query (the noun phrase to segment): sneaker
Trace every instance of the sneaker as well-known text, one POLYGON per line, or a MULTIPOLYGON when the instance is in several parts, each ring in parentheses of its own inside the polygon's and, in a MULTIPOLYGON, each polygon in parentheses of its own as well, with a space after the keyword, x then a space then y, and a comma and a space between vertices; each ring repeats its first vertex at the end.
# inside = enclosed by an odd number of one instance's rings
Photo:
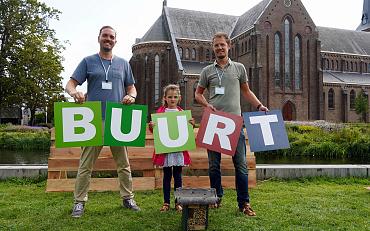
POLYGON ((256 216, 256 213, 254 211, 251 207, 249 203, 245 202, 242 208, 239 208, 239 211, 244 213, 247 216, 256 216))
POLYGON ((220 208, 221 206, 222 198, 219 197, 217 200, 218 201, 214 204, 210 205, 210 208, 220 208))
POLYGON ((84 204, 80 202, 76 203, 75 202, 71 216, 75 218, 78 218, 82 216, 84 212, 84 204))
POLYGON ((140 211, 141 209, 139 208, 134 200, 135 199, 129 198, 131 199, 124 199, 123 202, 123 207, 130 209, 134 211, 140 211))

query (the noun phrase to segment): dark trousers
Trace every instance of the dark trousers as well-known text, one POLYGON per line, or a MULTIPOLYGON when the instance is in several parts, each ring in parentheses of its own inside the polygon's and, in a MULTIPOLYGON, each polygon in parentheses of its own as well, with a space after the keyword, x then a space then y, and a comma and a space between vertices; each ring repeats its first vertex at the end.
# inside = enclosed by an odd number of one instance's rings
MULTIPOLYGON (((239 208, 243 207, 244 201, 249 203, 248 182, 248 171, 246 163, 246 146, 244 133, 242 132, 239 139, 237 147, 236 152, 232 159, 234 164, 235 170, 235 179, 237 195, 237 199, 239 208)), ((217 195, 221 199, 223 195, 223 189, 221 183, 221 171, 220 167, 221 159, 221 154, 210 150, 208 150, 209 169, 209 173, 210 183, 211 187, 216 189, 217 195)))
POLYGON ((163 167, 163 174, 164 172, 163 179, 163 185, 164 203, 170 204, 171 180, 173 175, 174 181, 174 190, 176 190, 178 188, 182 187, 182 166, 174 166, 172 167, 163 167))

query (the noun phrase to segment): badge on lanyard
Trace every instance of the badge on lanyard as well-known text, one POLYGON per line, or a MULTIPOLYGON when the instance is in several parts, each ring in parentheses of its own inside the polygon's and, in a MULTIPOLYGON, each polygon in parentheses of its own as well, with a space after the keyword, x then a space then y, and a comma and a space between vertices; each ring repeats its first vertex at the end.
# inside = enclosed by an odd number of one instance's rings
POLYGON ((102 89, 105 90, 111 90, 112 88, 112 82, 108 81, 108 76, 109 70, 112 64, 113 57, 112 55, 112 59, 111 59, 107 69, 106 69, 102 60, 100 56, 99 54, 99 56, 100 60, 105 73, 105 81, 102 81, 102 89))
POLYGON ((219 73, 216 67, 215 68, 219 82, 219 85, 215 87, 215 94, 218 95, 224 95, 225 93, 225 89, 226 88, 222 87, 222 80, 224 73, 224 69, 221 74, 221 76, 219 73))
POLYGON ((102 81, 102 89, 105 90, 111 90, 112 88, 112 82, 102 81))
POLYGON ((225 91, 224 87, 218 86, 219 87, 215 87, 215 94, 217 95, 221 95, 225 94, 225 91))

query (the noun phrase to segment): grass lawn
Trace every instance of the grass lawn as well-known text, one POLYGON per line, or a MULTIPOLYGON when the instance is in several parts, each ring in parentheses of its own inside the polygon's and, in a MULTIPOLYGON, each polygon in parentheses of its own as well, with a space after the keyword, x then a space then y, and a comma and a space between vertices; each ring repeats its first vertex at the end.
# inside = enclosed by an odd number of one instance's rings
MULTIPOLYGON (((209 219, 209 230, 347 230, 370 230, 370 191, 364 188, 370 186, 370 179, 336 179, 316 178, 290 181, 271 180, 258 183, 258 187, 250 191, 252 206, 257 213, 257 217, 252 218, 243 216, 236 208, 236 194, 234 190, 225 190, 222 208, 210 210, 209 219)), ((89 201, 86 205, 85 215, 79 219, 71 218, 70 214, 72 206, 72 193, 45 193, 45 180, 16 180, 0 181, 0 230, 139 230, 180 230, 181 220, 181 214, 171 211, 167 213, 160 213, 159 209, 162 204, 162 195, 161 190, 140 192, 136 192, 135 197, 143 211, 136 213, 120 207, 121 202, 118 192, 89 193, 89 201)))

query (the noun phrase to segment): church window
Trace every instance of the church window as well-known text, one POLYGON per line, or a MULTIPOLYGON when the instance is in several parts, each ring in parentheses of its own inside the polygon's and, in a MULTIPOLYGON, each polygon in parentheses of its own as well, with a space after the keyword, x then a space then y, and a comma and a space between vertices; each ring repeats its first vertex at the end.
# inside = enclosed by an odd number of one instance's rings
POLYGON ((274 73, 275 87, 281 87, 281 75, 280 71, 281 69, 280 64, 281 56, 280 52, 281 48, 280 49, 281 41, 280 35, 279 33, 275 33, 274 44, 275 45, 274 50, 274 62, 275 60, 274 69, 274 73))
POLYGON ((349 71, 353 71, 354 70, 353 67, 353 62, 351 62, 351 70, 349 71))
POLYGON ((210 50, 208 49, 206 49, 206 55, 205 53, 206 61, 210 61, 210 50))
POLYGON ((346 61, 346 71, 349 71, 349 63, 350 62, 346 61))
POLYGON ((335 69, 334 62, 334 60, 331 60, 331 68, 329 69, 334 70, 335 69))
POLYGON ((159 54, 155 55, 155 67, 154 84, 154 93, 155 91, 154 97, 155 103, 156 105, 159 101, 160 84, 158 83, 160 82, 159 79, 160 79, 159 72, 160 65, 159 60, 159 54))
POLYGON ((302 77, 301 64, 301 38, 297 35, 295 38, 295 75, 295 89, 299 90, 300 88, 301 90, 301 81, 302 77))
POLYGON ((337 59, 336 62, 336 70, 339 70, 339 63, 337 59))
POLYGON ((335 95, 334 91, 331 87, 328 92, 328 108, 330 109, 334 109, 335 107, 335 103, 334 99, 335 95))
POLYGON ((248 50, 247 40, 246 42, 245 40, 245 46, 244 44, 245 50, 246 53, 248 50))
POLYGON ((190 52, 189 48, 186 48, 185 53, 185 59, 188 60, 189 58, 190 52))
POLYGON ((196 51, 194 47, 192 50, 191 56, 192 60, 195 60, 196 58, 196 51))
POLYGON ((244 53, 244 43, 242 41, 241 46, 241 53, 244 53))
POLYGON ((291 52, 290 41, 291 29, 290 22, 287 17, 284 22, 284 51, 285 49, 284 56, 285 65, 284 66, 285 76, 284 80, 285 84, 284 84, 286 88, 291 88, 291 69, 290 54, 291 52))
POLYGON ((178 48, 180 59, 183 59, 183 48, 181 47, 178 48))
POLYGON ((248 51, 251 51, 252 47, 251 48, 252 44, 251 46, 251 40, 249 37, 248 42, 248 51))
POLYGON ((358 71, 358 67, 356 61, 355 63, 355 67, 354 71, 357 72, 358 71))
POLYGON ((355 108, 355 104, 356 92, 353 90, 351 90, 350 93, 350 109, 354 109, 355 108))

